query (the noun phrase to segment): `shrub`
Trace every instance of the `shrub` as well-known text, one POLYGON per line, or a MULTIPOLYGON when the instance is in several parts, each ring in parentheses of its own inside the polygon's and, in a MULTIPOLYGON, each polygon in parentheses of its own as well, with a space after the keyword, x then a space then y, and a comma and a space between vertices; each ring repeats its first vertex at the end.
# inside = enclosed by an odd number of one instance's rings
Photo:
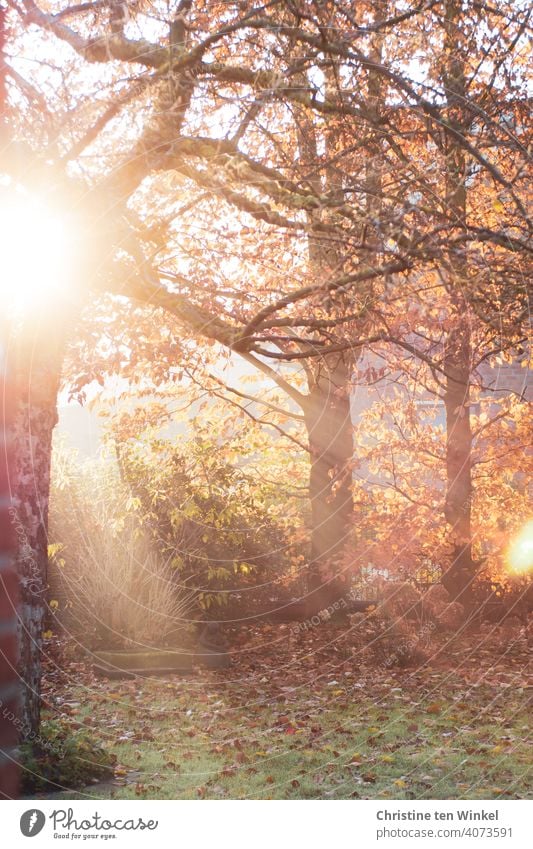
POLYGON ((50 525, 51 538, 55 543, 52 547, 51 595, 54 601, 60 598, 58 614, 65 624, 81 631, 89 642, 124 646, 160 644, 177 641, 183 634, 193 603, 193 594, 184 588, 176 587, 172 568, 149 540, 129 502, 130 498, 112 466, 101 463, 84 467, 75 473, 71 464, 58 457, 51 502, 50 525))
POLYGON ((120 463, 123 476, 131 491, 131 499, 145 531, 169 560, 177 583, 194 587, 201 607, 220 617, 236 594, 240 594, 234 613, 252 607, 263 587, 263 594, 273 595, 272 585, 288 577, 295 563, 300 564, 303 559, 295 555, 301 540, 295 530, 302 519, 289 499, 284 499, 282 484, 273 477, 268 482, 258 470, 257 444, 248 447, 223 444, 215 431, 207 426, 203 430, 198 428, 194 437, 178 444, 162 439, 129 440, 120 445, 120 463))

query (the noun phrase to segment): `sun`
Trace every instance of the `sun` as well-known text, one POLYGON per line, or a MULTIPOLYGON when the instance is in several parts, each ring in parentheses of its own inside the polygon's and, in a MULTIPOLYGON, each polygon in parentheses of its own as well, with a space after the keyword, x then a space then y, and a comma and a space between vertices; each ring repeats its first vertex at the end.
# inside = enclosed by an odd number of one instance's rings
POLYGON ((511 542, 507 551, 507 561, 510 568, 515 574, 524 574, 533 570, 533 519, 526 524, 511 542))
POLYGON ((69 237, 66 219, 39 198, 21 191, 8 188, 0 192, 0 310, 12 310, 20 312, 41 304, 65 290, 69 252, 69 237))

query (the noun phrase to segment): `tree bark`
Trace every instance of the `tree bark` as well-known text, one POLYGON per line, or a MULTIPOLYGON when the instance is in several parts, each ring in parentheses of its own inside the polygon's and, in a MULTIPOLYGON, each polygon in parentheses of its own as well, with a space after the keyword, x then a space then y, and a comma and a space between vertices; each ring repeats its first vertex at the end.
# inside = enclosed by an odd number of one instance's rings
POLYGON ((10 471, 11 515, 17 542, 16 561, 20 587, 19 618, 19 672, 22 685, 21 739, 28 739, 38 732, 40 721, 42 635, 45 621, 48 555, 48 518, 52 441, 52 434, 57 421, 57 399, 60 382, 63 341, 57 327, 45 313, 34 319, 21 332, 16 341, 18 352, 16 368, 16 398, 11 432, 12 462, 10 471))
POLYGON ((18 643, 17 638, 18 581, 14 560, 14 530, 9 511, 10 504, 9 491, 9 464, 11 449, 8 434, 10 428, 13 399, 12 385, 7 372, 7 335, 5 322, 0 316, 0 387, 2 395, 0 426, 0 799, 18 798, 19 770, 15 750, 18 739, 18 726, 20 719, 19 683, 16 668, 18 643))
POLYGON ((307 605, 310 612, 316 612, 346 594, 348 587, 348 575, 345 554, 353 517, 351 463, 353 455, 353 430, 350 411, 350 375, 349 366, 341 356, 333 363, 331 359, 321 362, 309 393, 305 413, 305 419, 308 432, 311 457, 310 482, 310 493, 312 520, 311 553, 308 575, 308 588, 307 605))
POLYGON ((471 524, 472 490, 471 462, 472 442, 469 395, 470 387, 470 330, 467 317, 459 317, 448 338, 445 365, 447 375, 444 399, 446 415, 446 470, 447 484, 445 506, 445 517, 449 527, 449 535, 452 546, 451 562, 442 577, 442 583, 452 596, 464 602, 468 600, 471 583, 476 567, 472 557, 471 541, 472 537, 471 524))
MULTIPOLYGON (((316 363, 307 365, 308 392, 303 408, 309 444, 310 458, 309 494, 311 505, 311 553, 307 574, 307 593, 304 607, 307 616, 311 616, 330 605, 346 594, 348 587, 348 574, 343 558, 353 515, 353 505, 351 485, 351 462, 353 455, 353 431, 350 410, 351 374, 352 356, 347 353, 318 359, 316 363)), ((305 111, 299 113, 298 136, 300 153, 303 159, 316 166, 316 172, 310 181, 318 195, 325 187, 331 192, 340 189, 340 174, 327 174, 321 181, 318 163, 316 128, 305 111)), ((309 267, 315 279, 326 281, 342 268, 342 252, 335 242, 315 236, 308 237, 309 267)), ((327 148, 334 150, 338 142, 336 131, 329 128, 324 138, 327 148)), ((324 211, 308 212, 309 223, 324 219, 324 211)))
MULTIPOLYGON (((361 352, 354 351, 321 359, 316 366, 308 367, 309 393, 304 411, 311 455, 310 494, 312 520, 311 556, 309 565, 307 607, 311 614, 330 605, 347 594, 350 579, 347 546, 353 523, 352 466, 354 448, 350 401, 354 362, 361 352)), ((326 281, 342 271, 344 248, 339 242, 315 236, 308 239, 309 265, 315 279, 326 281)), ((365 231, 380 216, 382 191, 380 135, 376 132, 371 155, 365 166, 366 212, 365 231)), ((318 163, 316 128, 305 113, 301 113, 298 131, 300 151, 305 160, 318 163)), ((370 68, 368 74, 367 110, 378 128, 383 99, 381 77, 370 68)), ((322 186, 318 170, 311 182, 318 194, 324 189, 343 196, 342 173, 336 169, 326 172, 322 186)), ((328 125, 323 140, 332 157, 342 149, 342 139, 337 126, 328 125)), ((378 65, 382 58, 383 36, 378 32, 372 40, 372 56, 378 65)), ((326 65, 324 69, 327 84, 333 95, 339 82, 326 65)), ((378 19, 386 17, 387 0, 378 0, 375 11, 378 19)), ((376 261, 380 242, 372 232, 368 240, 376 261)), ((326 213, 314 211, 308 214, 310 223, 316 218, 324 219, 326 213)), ((349 299, 343 304, 346 311, 353 308, 349 299)), ((365 260, 371 261, 368 252, 365 260)))
MULTIPOLYGON (((446 464, 447 484, 445 504, 445 517, 450 529, 449 535, 452 546, 451 561, 442 578, 442 583, 454 598, 467 603, 476 566, 472 558, 472 532, 471 528, 472 482, 471 468, 472 438, 470 418, 471 339, 467 300, 463 290, 468 284, 468 270, 463 256, 449 252, 449 286, 453 326, 448 335, 445 356, 446 386, 444 396, 446 415, 446 464)), ((446 2, 445 46, 442 78, 445 87, 449 122, 460 133, 468 133, 469 116, 465 111, 467 90, 466 81, 466 45, 461 23, 461 3, 457 0, 446 2)), ((458 227, 466 228, 467 211, 466 194, 466 174, 467 164, 463 147, 447 136, 445 186, 447 211, 458 227)))

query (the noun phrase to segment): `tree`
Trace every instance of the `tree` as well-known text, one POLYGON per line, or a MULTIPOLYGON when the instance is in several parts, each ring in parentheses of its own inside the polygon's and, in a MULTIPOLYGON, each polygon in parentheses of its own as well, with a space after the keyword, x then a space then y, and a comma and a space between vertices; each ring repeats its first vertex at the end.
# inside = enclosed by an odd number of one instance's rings
MULTIPOLYGON (((526 107, 521 57, 528 14, 506 2, 461 10, 470 32, 468 55, 473 71, 462 110, 468 113, 468 134, 458 116, 452 35, 442 3, 379 6, 336 2, 313 4, 300 0, 259 6, 182 0, 168 13, 164 4, 93 3, 70 7, 23 2, 10 4, 15 49, 39 55, 39 68, 24 76, 13 61, 8 68, 12 101, 26 106, 11 116, 12 139, 3 166, 13 179, 54 189, 84 223, 87 261, 80 288, 108 293, 166 311, 191 337, 207 339, 241 355, 275 383, 299 407, 314 441, 315 519, 328 524, 323 555, 335 549, 343 535, 350 504, 346 468, 350 355, 379 340, 411 345, 402 332, 402 311, 435 271, 468 259, 468 280, 455 307, 479 308, 479 285, 488 280, 488 255, 496 254, 500 276, 514 288, 522 257, 528 256, 524 135, 508 128, 507 112, 520 124, 526 107), (489 202, 505 205, 505 215, 487 224, 478 210, 465 218, 450 209, 464 161, 489 202), (317 276, 306 260, 309 242, 329 246, 330 270, 317 276), (301 155, 299 124, 303 113, 312 124, 317 153, 301 155), (53 60, 59 64, 66 88, 50 86, 41 68, 53 60), (312 376, 308 394, 282 364, 299 363, 312 376), (447 188, 435 166, 442 151, 448 151, 447 188), (414 74, 409 64, 415 54, 427 72, 414 74), (474 26, 482 15, 490 16, 491 32, 474 26), (327 426, 340 440, 325 444, 327 426), (439 59, 445 37, 447 68, 439 59), (376 166, 369 175, 369 152, 376 166), (20 164, 30 154, 32 167, 20 164)), ((450 432, 461 433, 459 454, 466 457, 468 433, 462 428, 451 383, 464 357, 465 329, 448 342, 450 432)), ((456 508, 464 481, 448 492, 449 517, 456 508)), ((450 442, 450 479, 466 466, 454 458, 450 442)), ((46 502, 46 474, 39 485, 46 502)))

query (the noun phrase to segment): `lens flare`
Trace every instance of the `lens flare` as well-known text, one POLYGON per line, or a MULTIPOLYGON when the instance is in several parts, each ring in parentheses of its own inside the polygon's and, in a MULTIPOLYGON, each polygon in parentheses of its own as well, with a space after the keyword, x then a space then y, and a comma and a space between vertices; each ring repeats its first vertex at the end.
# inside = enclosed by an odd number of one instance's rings
POLYGON ((533 519, 523 527, 511 542, 507 551, 506 560, 511 571, 517 574, 523 574, 533 570, 533 519))
POLYGON ((64 289, 66 281, 67 258, 69 251, 67 227, 63 219, 38 199, 19 192, 2 191, 0 195, 0 260, 1 264, 0 287, 0 309, 13 309, 17 312, 35 307, 64 289))

